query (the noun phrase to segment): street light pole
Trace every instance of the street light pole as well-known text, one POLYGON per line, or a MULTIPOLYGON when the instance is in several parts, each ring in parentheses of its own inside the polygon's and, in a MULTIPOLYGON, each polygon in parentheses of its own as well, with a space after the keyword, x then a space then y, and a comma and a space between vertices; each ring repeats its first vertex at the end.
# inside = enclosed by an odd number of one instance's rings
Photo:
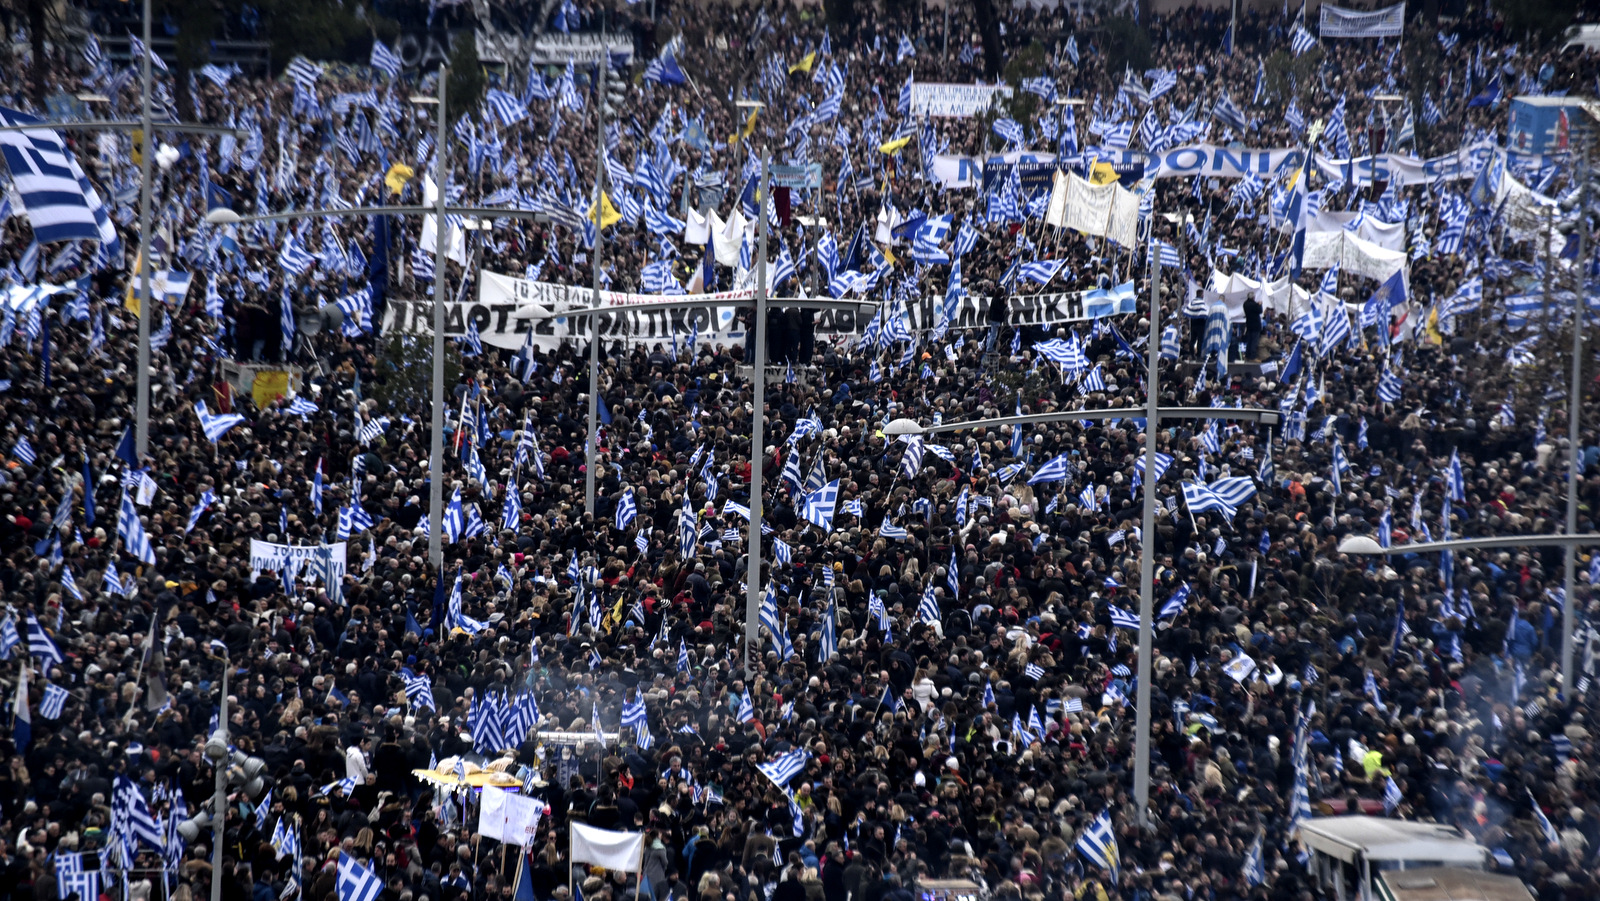
POLYGON ((1155 248, 1154 219, 1150 231, 1151 253, 1151 291, 1147 347, 1147 387, 1143 487, 1142 532, 1140 539, 1140 602, 1137 659, 1135 777, 1135 802, 1137 821, 1142 828, 1148 825, 1151 759, 1150 708, 1151 701, 1154 600, 1153 594, 1155 541, 1156 459, 1160 418, 1159 403, 1159 343, 1161 303, 1160 296, 1161 264, 1159 252, 1155 248))
MULTIPOLYGON (((1577 224, 1577 287, 1574 311, 1572 356, 1568 404, 1569 410, 1568 438, 1569 444, 1565 531, 1568 535, 1577 533, 1577 479, 1579 475, 1580 433, 1584 317, 1586 313, 1585 289, 1588 278, 1586 254, 1586 221, 1589 199, 1589 181, 1586 154, 1578 168, 1582 187, 1577 224)), ((1563 694, 1570 698, 1575 684, 1573 639, 1575 624, 1576 588, 1575 581, 1576 547, 1568 544, 1564 552, 1564 594, 1563 598, 1561 668, 1563 694)))
POLYGON ((221 696, 218 729, 207 742, 206 755, 213 762, 215 777, 212 815, 213 819, 213 841, 211 867, 212 880, 210 897, 211 901, 221 901, 223 848, 225 837, 227 804, 226 799, 228 752, 228 678, 231 665, 225 652, 223 656, 223 673, 221 683, 221 696))
POLYGON ((142 460, 148 454, 149 436, 151 349, 150 345, 151 261, 149 248, 152 227, 153 151, 151 47, 151 0, 143 0, 142 110, 141 115, 142 137, 139 246, 140 300, 138 315, 138 342, 136 390, 136 457, 142 460))
POLYGON ((448 66, 441 65, 438 72, 435 159, 436 204, 435 208, 436 256, 433 315, 432 368, 432 404, 429 473, 430 490, 429 529, 429 561, 437 578, 443 578, 442 521, 442 506, 444 403, 445 306, 450 229, 446 221, 446 165, 449 149, 446 127, 448 66))
POLYGON ((770 167, 769 150, 763 149, 760 189, 757 200, 758 230, 757 283, 754 310, 753 399, 751 451, 750 512, 747 541, 747 599, 744 644, 744 667, 747 680, 753 677, 752 653, 759 640, 760 587, 763 507, 762 469, 764 452, 764 380, 766 328, 768 218, 766 212, 770 183, 770 167))
MULTIPOLYGON (((603 197, 606 93, 605 85, 610 53, 602 48, 602 57, 597 66, 596 110, 597 114, 596 178, 592 208, 595 225, 592 278, 593 282, 593 307, 601 306, 601 256, 603 241, 603 197)), ((598 465, 598 406, 601 317, 597 314, 588 319, 591 342, 589 352, 589 380, 585 469, 585 511, 593 517, 596 507, 596 476, 598 465)))

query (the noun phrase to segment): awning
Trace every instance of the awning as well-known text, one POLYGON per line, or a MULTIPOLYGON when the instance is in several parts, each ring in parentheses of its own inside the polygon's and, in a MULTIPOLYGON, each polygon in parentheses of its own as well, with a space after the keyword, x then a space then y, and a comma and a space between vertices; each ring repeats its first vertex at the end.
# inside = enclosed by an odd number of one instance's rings
POLYGON ((1315 818, 1301 823, 1301 837, 1312 849, 1346 862, 1354 862, 1359 855, 1371 861, 1411 861, 1482 866, 1488 851, 1450 826, 1363 816, 1315 818))

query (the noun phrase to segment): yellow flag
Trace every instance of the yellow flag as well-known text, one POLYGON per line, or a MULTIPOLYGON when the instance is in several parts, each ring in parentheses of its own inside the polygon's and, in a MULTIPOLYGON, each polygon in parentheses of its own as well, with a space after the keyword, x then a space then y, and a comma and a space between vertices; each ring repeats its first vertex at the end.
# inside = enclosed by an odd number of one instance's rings
POLYGON ((887 154, 894 154, 907 145, 912 140, 910 135, 882 144, 879 148, 880 152, 887 154))
POLYGON ((741 133, 741 138, 749 138, 754 132, 756 123, 760 108, 756 107, 750 112, 741 133))
POLYGON ((414 177, 415 173, 413 168, 402 163, 394 163, 385 175, 384 180, 386 185, 394 195, 400 195, 408 181, 414 177))
POLYGON ((1103 185, 1112 183, 1118 180, 1118 175, 1111 164, 1102 162, 1096 162, 1091 169, 1089 182, 1094 185, 1103 185))
POLYGON ((885 245, 881 249, 886 259, 890 265, 894 265, 898 262, 891 249, 889 246, 885 245))
POLYGON ((798 72, 810 73, 818 57, 818 51, 811 51, 798 63, 788 68, 788 72, 791 74, 798 72))
POLYGON ((252 398, 259 409, 264 409, 278 398, 288 396, 289 392, 289 372, 268 370, 257 372, 252 383, 252 398))
MULTIPOLYGON (((140 275, 143 258, 142 252, 136 260, 130 275, 127 287, 124 307, 135 316, 139 316, 141 307, 139 290, 141 282, 140 275)), ((152 293, 155 288, 152 284, 152 293)))
POLYGON ((1435 346, 1442 346, 1445 338, 1438 328, 1438 305, 1430 307, 1426 322, 1425 329, 1427 340, 1435 346))
MULTIPOLYGON (((600 227, 604 229, 621 220, 622 215, 614 206, 607 193, 602 193, 600 227)), ((594 212, 592 206, 590 213, 585 217, 594 222, 594 212)))

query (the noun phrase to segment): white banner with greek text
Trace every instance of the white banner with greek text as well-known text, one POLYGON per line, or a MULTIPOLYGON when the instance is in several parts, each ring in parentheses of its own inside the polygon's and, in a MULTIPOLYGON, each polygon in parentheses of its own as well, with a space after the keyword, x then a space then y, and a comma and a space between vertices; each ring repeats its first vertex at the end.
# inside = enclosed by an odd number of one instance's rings
POLYGON ((965 118, 986 113, 996 96, 1010 97, 1014 91, 1008 85, 991 85, 936 83, 913 83, 910 101, 910 109, 912 117, 921 116, 965 118))

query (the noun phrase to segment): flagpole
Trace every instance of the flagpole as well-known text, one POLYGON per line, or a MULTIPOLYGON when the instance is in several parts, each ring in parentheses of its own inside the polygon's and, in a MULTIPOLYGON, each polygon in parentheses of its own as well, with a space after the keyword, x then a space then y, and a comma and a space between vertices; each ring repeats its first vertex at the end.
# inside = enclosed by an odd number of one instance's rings
POLYGON ((142 131, 139 252, 138 263, 140 274, 138 325, 138 367, 136 383, 136 458, 143 460, 148 451, 150 407, 150 371, 151 359, 150 331, 151 265, 150 252, 153 143, 152 139, 151 0, 143 0, 142 108, 140 122, 142 131))
POLYGON ((764 449, 764 380, 766 330, 765 319, 768 284, 768 219, 766 212, 770 188, 770 151, 764 147, 762 155, 761 183, 757 202, 758 230, 757 283, 754 310, 754 342, 752 382, 752 415, 750 503, 746 559, 747 595, 744 642, 744 667, 746 680, 753 678, 752 650, 759 639, 759 626, 761 559, 761 523, 763 519, 762 476, 764 449))

